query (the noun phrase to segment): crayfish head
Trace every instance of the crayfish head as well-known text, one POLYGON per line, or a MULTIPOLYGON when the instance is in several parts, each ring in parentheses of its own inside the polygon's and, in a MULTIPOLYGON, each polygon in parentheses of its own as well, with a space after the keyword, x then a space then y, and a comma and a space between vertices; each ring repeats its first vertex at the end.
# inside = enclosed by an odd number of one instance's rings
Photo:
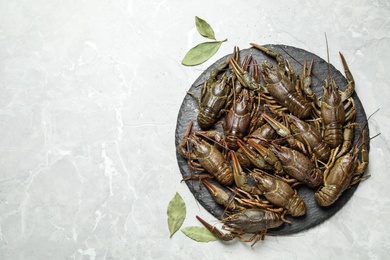
POLYGON ((226 95, 228 94, 230 90, 227 84, 228 80, 227 76, 224 74, 221 79, 218 80, 211 85, 210 86, 210 87, 212 91, 213 95, 217 96, 221 96, 226 95))
POLYGON ((250 209, 246 209, 237 213, 234 214, 222 220, 223 223, 232 229, 236 230, 237 231, 248 232, 252 232, 251 233, 260 231, 264 229, 264 223, 262 223, 263 218, 264 220, 265 215, 265 211, 261 209, 257 208, 254 208, 250 209))
POLYGON ((251 98, 248 90, 247 89, 243 89, 238 96, 238 97, 236 100, 234 108, 235 112, 235 114, 240 115, 244 115, 251 111, 252 107, 252 98, 251 98))
POLYGON ((188 140, 190 144, 191 144, 194 150, 194 153, 198 155, 207 154, 208 154, 210 149, 210 145, 205 141, 193 134, 188 137, 188 140))
POLYGON ((256 169, 250 173, 251 178, 252 177, 256 184, 258 188, 262 191, 267 191, 271 189, 275 189, 275 185, 276 185, 273 177, 269 177, 271 176, 267 173, 259 169, 256 169))
POLYGON ((288 149, 283 146, 278 145, 273 143, 274 144, 269 145, 268 149, 280 160, 283 161, 291 161, 292 156, 291 153, 290 149, 288 149))
POLYGON ((307 124, 295 116, 293 115, 289 114, 287 115, 286 116, 287 120, 293 133, 298 133, 303 131, 307 131, 308 129, 307 124))
POLYGON ((328 80, 325 81, 324 93, 322 99, 322 101, 326 103, 327 104, 338 104, 342 102, 341 96, 339 92, 339 89, 335 82, 333 78, 330 80, 330 84, 328 80))
POLYGON ((273 67, 269 62, 265 61, 262 65, 262 71, 264 79, 264 80, 266 83, 267 84, 273 84, 277 83, 281 80, 282 76, 279 72, 279 71, 274 68, 273 67))

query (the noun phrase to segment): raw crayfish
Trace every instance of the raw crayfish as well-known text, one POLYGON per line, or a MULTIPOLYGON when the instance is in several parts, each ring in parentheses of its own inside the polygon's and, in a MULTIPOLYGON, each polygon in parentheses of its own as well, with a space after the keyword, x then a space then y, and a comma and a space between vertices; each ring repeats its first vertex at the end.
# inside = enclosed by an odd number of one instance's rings
MULTIPOLYGON (((237 141, 240 140, 247 135, 250 130, 254 128, 255 123, 258 116, 260 104, 260 99, 256 104, 255 99, 255 93, 245 88, 243 90, 240 86, 238 87, 234 87, 235 90, 239 90, 239 94, 234 91, 234 100, 232 106, 228 111, 225 116, 223 123, 223 127, 225 138, 227 144, 230 149, 237 150, 238 146, 237 141)), ((251 61, 251 57, 244 58, 243 67, 246 71, 251 61)), ((254 66, 254 77, 258 79, 258 66, 254 66)), ((235 81, 235 77, 232 77, 234 86, 239 85, 239 81, 235 81)))
POLYGON ((334 150, 329 167, 324 174, 324 185, 315 194, 317 203, 322 206, 329 206, 333 204, 347 188, 369 177, 367 176, 362 176, 368 165, 368 160, 369 160, 365 137, 365 132, 363 129, 362 134, 361 152, 357 143, 348 153, 335 160, 338 148, 334 150), (362 162, 359 161, 358 156, 360 151, 362 155, 362 162))
POLYGON ((274 67, 267 62, 262 63, 262 71, 266 86, 263 92, 269 93, 272 97, 267 98, 270 102, 270 107, 276 109, 282 109, 287 108, 288 110, 299 118, 306 119, 312 115, 312 110, 313 108, 311 104, 301 93, 297 91, 297 86, 299 87, 303 86, 304 92, 310 92, 305 89, 310 89, 310 74, 313 62, 310 63, 307 75, 305 65, 302 70, 302 77, 305 83, 302 84, 298 81, 292 68, 288 61, 279 53, 259 45, 251 43, 252 46, 258 49, 276 59, 278 64, 278 69, 272 68, 274 67), (276 105, 273 101, 277 103, 276 105))
MULTIPOLYGON (((213 176, 220 182, 224 185, 231 185, 233 182, 233 174, 232 169, 229 164, 224 155, 217 149, 216 145, 212 145, 198 136, 203 132, 196 132, 191 134, 190 135, 193 123, 191 122, 184 137, 183 138, 179 146, 179 151, 182 156, 188 159, 189 166, 195 170, 199 170, 200 171, 204 170, 213 176), (188 143, 192 144, 193 151, 189 153, 187 145, 188 143)), ((215 132, 213 132, 214 136, 220 136, 215 132)))
POLYGON ((280 214, 263 209, 259 208, 249 208, 251 209, 246 209, 227 217, 222 219, 223 227, 226 230, 230 231, 230 233, 224 233, 222 232, 214 226, 211 225, 198 216, 196 216, 199 221, 215 236, 219 239, 224 241, 228 241, 232 240, 237 237, 239 239, 244 242, 250 242, 254 240, 252 246, 258 242, 259 240, 263 240, 268 228, 269 229, 278 227, 283 224, 283 221, 280 214), (248 239, 243 238, 243 235, 247 233, 253 233, 254 235, 248 239))
POLYGON ((225 69, 229 62, 225 62, 212 71, 210 77, 204 84, 201 89, 201 97, 200 99, 194 94, 190 92, 187 93, 191 95, 198 101, 199 113, 197 119, 199 126, 203 129, 209 129, 213 126, 223 113, 225 109, 229 107, 232 101, 233 95, 232 87, 229 83, 229 78, 225 74, 218 80, 217 77, 218 73, 225 69))

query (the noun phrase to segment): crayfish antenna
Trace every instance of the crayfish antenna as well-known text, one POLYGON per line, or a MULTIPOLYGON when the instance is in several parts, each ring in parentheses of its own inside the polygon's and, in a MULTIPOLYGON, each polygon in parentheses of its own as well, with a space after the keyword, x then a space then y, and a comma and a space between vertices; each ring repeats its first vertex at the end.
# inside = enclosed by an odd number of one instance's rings
POLYGON ((378 112, 379 111, 379 107, 377 110, 370 114, 370 115, 367 119, 363 127, 364 130, 367 126, 368 128, 368 122, 372 116, 378 112))
MULTIPOLYGON (((360 124, 355 123, 360 129, 361 133, 365 132, 368 127, 368 123, 371 117, 379 111, 379 107, 378 109, 374 111, 374 112, 370 114, 366 120, 365 124, 362 126, 358 125, 360 124)), ((362 133, 359 137, 358 141, 357 139, 357 144, 360 140, 361 142, 361 144, 359 146, 359 150, 362 145, 363 145, 364 141, 361 139, 363 139, 363 135, 362 133)), ((369 140, 371 140, 375 138, 381 134, 382 133, 379 133, 372 137, 369 137, 369 140)))
POLYGON ((326 33, 324 33, 325 35, 326 44, 327 54, 328 71, 328 76, 329 74, 330 79, 333 79, 333 77, 330 65, 329 49, 328 41, 326 33))

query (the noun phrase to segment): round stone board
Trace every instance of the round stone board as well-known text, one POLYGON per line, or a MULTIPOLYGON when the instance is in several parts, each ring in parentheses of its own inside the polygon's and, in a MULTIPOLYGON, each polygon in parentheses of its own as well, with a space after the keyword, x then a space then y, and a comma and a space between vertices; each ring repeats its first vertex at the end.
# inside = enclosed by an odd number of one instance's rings
MULTIPOLYGON (((346 190, 338 200, 332 205, 328 207, 321 207, 316 203, 314 195, 316 190, 301 185, 296 188, 298 192, 305 202, 307 207, 306 215, 296 218, 290 216, 286 216, 293 224, 282 223, 284 224, 276 229, 269 230, 267 234, 272 235, 283 235, 297 233, 315 226, 330 218, 347 203, 357 188, 358 184, 346 190)), ((314 58, 312 73, 312 83, 311 87, 318 97, 322 97, 324 81, 328 76, 328 63, 324 60, 314 54, 298 48, 284 45, 263 45, 282 54, 285 58, 289 60, 296 74, 300 76, 304 59, 309 63, 312 58, 314 58)), ((190 122, 193 121, 193 131, 200 130, 196 118, 199 110, 196 99, 186 94, 178 115, 175 136, 175 144, 177 148, 190 122)), ((220 219, 225 209, 224 207, 216 203, 205 186, 200 183, 198 179, 193 179, 185 182, 199 203, 216 218, 220 219)), ((230 54, 220 59, 203 72, 193 84, 189 90, 200 97, 200 90, 205 80, 209 77, 210 71, 220 64, 233 54, 230 54)), ((274 59, 266 55, 256 48, 242 49, 240 53, 241 61, 245 56, 250 55, 261 64, 264 60, 268 60, 276 65, 274 59)), ((353 98, 356 104, 356 122, 363 126, 366 124, 367 118, 361 103, 356 93, 354 93, 353 98)), ((177 152, 177 158, 179 167, 183 178, 188 177, 195 172, 189 168, 186 160, 177 152)), ((330 64, 331 72, 337 84, 342 91, 347 87, 347 81, 343 75, 330 64)), ((354 143, 359 139, 360 131, 355 126, 355 132, 354 143)), ((213 179, 208 180, 216 185, 220 185, 213 179)), ((367 140, 369 141, 369 132, 367 127, 367 140)), ((216 128, 222 131, 221 127, 216 128)), ((346 58, 348 63, 348 56, 346 58)), ((369 143, 367 145, 369 150, 369 143)))

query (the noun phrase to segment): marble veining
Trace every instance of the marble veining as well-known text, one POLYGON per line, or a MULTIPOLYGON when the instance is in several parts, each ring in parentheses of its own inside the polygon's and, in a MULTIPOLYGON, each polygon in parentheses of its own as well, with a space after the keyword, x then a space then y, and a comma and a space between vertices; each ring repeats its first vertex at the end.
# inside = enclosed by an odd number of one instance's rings
POLYGON ((237 3, 231 0, 219 1, 214 4, 204 0, 189 2, 176 0, 72 1, 19 0, 0 1, 0 259, 230 259, 234 257, 284 259, 385 259, 389 246, 390 189, 387 175, 390 140, 389 134, 390 92, 387 72, 390 65, 390 3, 385 0, 329 1, 257 1, 237 3), (371 141, 369 173, 372 177, 361 184, 350 201, 335 216, 315 228, 290 236, 268 237, 254 248, 239 241, 199 243, 188 238, 180 231, 169 239, 166 210, 169 201, 178 191, 187 204, 187 217, 182 227, 200 225, 194 215, 199 215, 217 225, 217 221, 197 203, 185 184, 180 182, 181 176, 177 165, 174 138, 177 115, 186 92, 199 75, 219 58, 232 52, 234 46, 248 48, 250 42, 284 44, 305 49, 326 59, 325 32, 328 36, 330 62, 342 72, 338 50, 345 55, 356 82, 356 90, 368 115, 380 109, 369 121, 371 135, 382 134, 371 141), (194 16, 204 18, 212 25, 219 40, 228 39, 210 60, 196 67, 183 67, 181 60, 190 47, 207 40, 196 32, 194 16))

